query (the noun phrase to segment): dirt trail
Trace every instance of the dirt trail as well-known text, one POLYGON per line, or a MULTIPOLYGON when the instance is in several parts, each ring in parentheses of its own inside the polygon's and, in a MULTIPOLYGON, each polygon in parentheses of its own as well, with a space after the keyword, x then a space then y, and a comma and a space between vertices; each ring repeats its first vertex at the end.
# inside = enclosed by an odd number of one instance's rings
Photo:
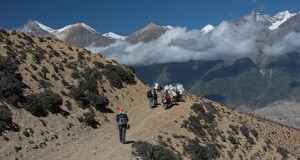
POLYGON ((154 142, 157 138, 158 135, 164 134, 168 133, 174 129, 179 128, 182 120, 187 118, 190 106, 192 102, 180 102, 179 105, 175 105, 171 108, 167 110, 163 109, 162 105, 158 105, 158 107, 153 109, 149 109, 147 101, 141 100, 140 105, 126 110, 129 117, 129 121, 131 128, 127 132, 126 139, 128 143, 124 145, 119 142, 118 132, 116 124, 113 121, 113 116, 110 117, 111 122, 102 126, 98 129, 94 130, 75 142, 67 145, 58 152, 49 154, 42 159, 60 160, 58 159, 69 160, 110 160, 133 159, 131 152, 132 150, 131 145, 135 142, 144 140, 150 142, 154 142), (176 123, 173 121, 179 121, 176 123))

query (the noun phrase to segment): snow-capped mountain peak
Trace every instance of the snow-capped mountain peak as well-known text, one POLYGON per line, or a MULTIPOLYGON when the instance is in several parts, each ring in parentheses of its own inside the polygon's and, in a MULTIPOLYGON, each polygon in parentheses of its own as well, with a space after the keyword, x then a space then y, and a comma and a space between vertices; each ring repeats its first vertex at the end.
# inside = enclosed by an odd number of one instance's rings
POLYGON ((282 24, 292 17, 296 15, 296 13, 291 13, 288 11, 282 11, 284 12, 279 12, 273 17, 272 17, 274 21, 270 27, 269 28, 270 30, 274 30, 276 29, 282 24))
POLYGON ((98 31, 96 31, 91 27, 87 25, 84 23, 75 23, 77 24, 68 25, 60 29, 56 30, 58 33, 61 33, 66 31, 70 29, 71 28, 79 26, 86 28, 86 29, 91 31, 92 32, 98 33, 96 32, 98 31))
POLYGON ((54 33, 55 31, 55 30, 42 24, 37 21, 32 21, 35 23, 41 28, 46 31, 54 33))
POLYGON ((209 24, 207 25, 200 30, 205 34, 206 34, 214 29, 215 27, 209 24))
POLYGON ((126 38, 126 36, 122 36, 114 33, 113 32, 109 32, 102 35, 109 38, 111 38, 121 40, 125 40, 126 38))
POLYGON ((254 13, 252 13, 253 17, 254 15, 256 20, 257 21, 265 23, 270 23, 274 22, 273 18, 266 14, 254 13))
POLYGON ((39 22, 35 20, 34 21, 30 20, 27 24, 24 25, 20 28, 16 30, 19 31, 26 33, 35 35, 39 35, 43 37, 46 37, 57 38, 55 31, 57 31, 53 29, 44 25, 39 22))

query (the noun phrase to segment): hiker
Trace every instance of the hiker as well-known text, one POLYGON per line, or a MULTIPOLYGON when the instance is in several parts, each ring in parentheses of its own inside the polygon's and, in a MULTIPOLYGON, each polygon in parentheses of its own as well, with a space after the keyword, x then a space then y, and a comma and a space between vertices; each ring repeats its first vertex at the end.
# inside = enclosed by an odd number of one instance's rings
POLYGON ((157 100, 158 96, 157 93, 157 89, 154 89, 153 92, 153 102, 154 106, 157 106, 158 104, 157 100))
POLYGON ((129 120, 127 114, 125 113, 123 108, 120 108, 119 112, 120 113, 116 115, 116 120, 118 124, 119 132, 119 138, 121 143, 125 144, 126 142, 125 138, 126 136, 126 131, 129 127, 127 126, 129 126, 128 122, 129 120))
POLYGON ((167 102, 168 103, 172 103, 172 99, 173 97, 171 93, 171 91, 167 91, 165 98, 167 102))
POLYGON ((149 101, 150 108, 154 108, 155 105, 154 100, 154 93, 155 95, 154 91, 155 92, 153 87, 151 85, 151 89, 147 91, 147 97, 149 101))

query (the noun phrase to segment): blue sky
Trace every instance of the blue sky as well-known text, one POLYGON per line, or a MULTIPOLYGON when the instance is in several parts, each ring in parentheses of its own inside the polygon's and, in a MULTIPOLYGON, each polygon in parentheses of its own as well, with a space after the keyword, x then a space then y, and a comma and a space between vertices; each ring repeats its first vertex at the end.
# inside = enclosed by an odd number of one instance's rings
POLYGON ((81 22, 85 23, 101 33, 105 33, 110 31, 122 35, 129 35, 151 22, 162 26, 167 25, 185 27, 188 29, 199 29, 203 27, 207 24, 211 24, 215 26, 219 24, 224 20, 234 19, 249 14, 253 11, 255 11, 273 16, 280 11, 288 10, 291 12, 300 12, 299 0, 84 0, 6 0, 2 0, 0 7, 0 27, 8 29, 15 29, 21 26, 31 20, 37 20, 41 23, 54 29, 58 29, 67 25, 81 22))

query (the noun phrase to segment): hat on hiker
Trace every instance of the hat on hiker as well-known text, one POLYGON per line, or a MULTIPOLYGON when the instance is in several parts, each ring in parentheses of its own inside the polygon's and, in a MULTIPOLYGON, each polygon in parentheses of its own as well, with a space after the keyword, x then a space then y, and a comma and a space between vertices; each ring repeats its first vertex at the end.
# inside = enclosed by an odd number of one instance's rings
POLYGON ((124 110, 122 106, 119 110, 120 112, 124 112, 124 110))

